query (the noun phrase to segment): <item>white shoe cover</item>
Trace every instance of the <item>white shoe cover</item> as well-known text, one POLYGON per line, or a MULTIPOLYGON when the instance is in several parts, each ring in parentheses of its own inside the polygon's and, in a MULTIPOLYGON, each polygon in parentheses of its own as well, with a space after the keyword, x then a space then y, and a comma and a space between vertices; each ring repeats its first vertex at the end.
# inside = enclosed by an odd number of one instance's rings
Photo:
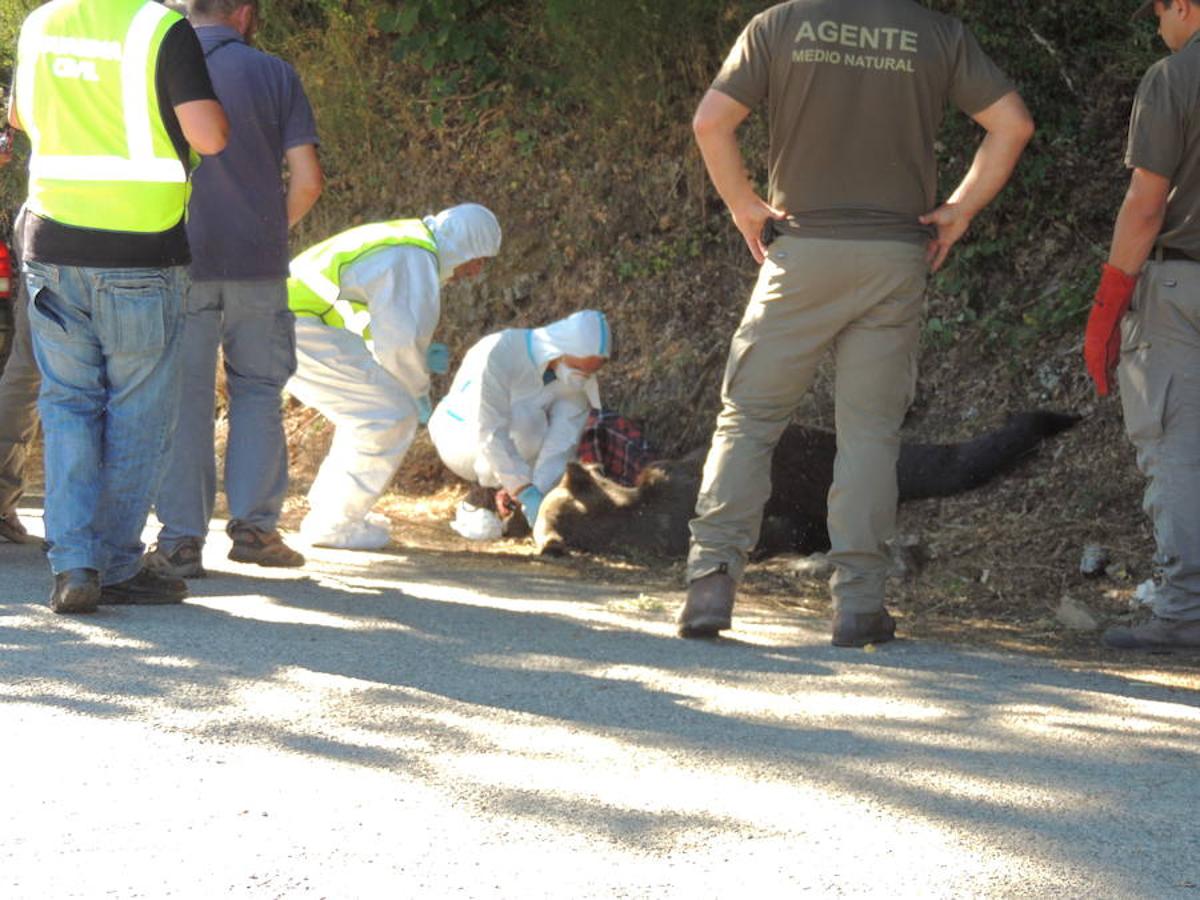
POLYGON ((391 520, 386 516, 382 514, 369 511, 365 517, 367 524, 378 527, 390 532, 391 524, 391 520))
MULTIPOLYGON (((378 521, 344 521, 332 523, 316 521, 311 513, 301 522, 300 536, 312 546, 351 550, 378 550, 388 545, 391 539, 389 529, 378 521)), ((371 516, 368 518, 386 520, 381 516, 371 516)))
POLYGON ((463 501, 457 506, 455 518, 450 524, 451 528, 465 539, 475 541, 495 540, 501 537, 503 527, 501 521, 496 513, 489 509, 475 507, 463 501))

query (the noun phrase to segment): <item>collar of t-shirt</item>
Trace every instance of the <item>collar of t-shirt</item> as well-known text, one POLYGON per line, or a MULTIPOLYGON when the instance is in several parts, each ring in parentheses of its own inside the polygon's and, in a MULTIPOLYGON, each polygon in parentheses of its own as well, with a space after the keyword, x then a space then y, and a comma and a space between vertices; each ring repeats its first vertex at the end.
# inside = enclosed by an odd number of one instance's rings
POLYGON ((1196 43, 1200 42, 1200 30, 1197 30, 1185 43, 1180 49, 1181 50, 1185 49, 1196 43))
POLYGON ((195 26, 195 31, 200 41, 206 57, 224 45, 231 43, 245 43, 244 37, 237 29, 227 25, 215 24, 195 26))

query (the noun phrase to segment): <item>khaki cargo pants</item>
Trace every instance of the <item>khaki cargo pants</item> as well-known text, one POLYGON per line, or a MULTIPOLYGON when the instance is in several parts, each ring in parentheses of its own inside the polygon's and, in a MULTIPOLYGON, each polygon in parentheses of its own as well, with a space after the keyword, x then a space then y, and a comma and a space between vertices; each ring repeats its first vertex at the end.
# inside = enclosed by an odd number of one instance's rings
POLYGON ((882 607, 884 581, 891 562, 884 543, 893 535, 898 495, 896 470, 900 427, 914 391, 920 317, 927 275, 923 246, 899 242, 813 239, 784 236, 773 244, 740 325, 733 338, 722 390, 723 405, 705 466, 694 520, 687 575, 689 582, 724 567, 738 581, 759 535, 763 509, 771 491, 770 472, 772 451, 813 379, 826 350, 833 350, 836 369, 835 414, 838 447, 829 502, 828 525, 832 546, 830 557, 836 568, 830 583, 836 609, 854 613, 872 612, 882 607))
MULTIPOLYGON (((28 311, 28 296, 22 277, 15 278, 13 297, 13 342, 0 379, 0 517, 12 515, 24 494, 26 457, 29 445, 36 433, 38 423, 37 400, 40 383, 40 374, 34 357, 28 311)), ((18 267, 22 249, 18 241, 23 232, 24 212, 23 207, 13 225, 14 242, 13 249, 14 269, 18 267)))
POLYGON ((1143 504, 1152 521, 1156 539, 1154 613, 1161 618, 1200 621, 1200 264, 1184 261, 1149 262, 1142 273, 1131 308, 1122 322, 1122 349, 1118 373, 1126 430, 1137 451, 1138 466, 1149 480, 1143 504))

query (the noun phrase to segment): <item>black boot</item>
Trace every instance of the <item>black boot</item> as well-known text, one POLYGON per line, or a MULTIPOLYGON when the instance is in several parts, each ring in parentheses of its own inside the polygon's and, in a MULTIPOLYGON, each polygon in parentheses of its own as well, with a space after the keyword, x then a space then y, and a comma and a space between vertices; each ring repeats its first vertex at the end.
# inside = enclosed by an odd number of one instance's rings
POLYGON ((81 614, 92 613, 97 610, 101 592, 98 571, 87 568, 75 568, 56 574, 53 589, 49 599, 49 605, 54 612, 60 614, 81 614))
POLYGON ((832 645, 840 647, 862 647, 868 644, 876 644, 888 642, 895 638, 895 621, 885 608, 876 612, 859 614, 844 612, 835 613, 833 624, 832 645))
POLYGON ((187 585, 182 579, 160 575, 147 568, 142 568, 136 575, 119 583, 102 586, 99 603, 106 605, 163 605, 180 603, 188 593, 187 585))
POLYGON ((723 568, 699 578, 689 584, 685 603, 678 616, 678 635, 687 638, 708 638, 717 637, 720 631, 731 628, 731 617, 736 591, 736 584, 723 568))

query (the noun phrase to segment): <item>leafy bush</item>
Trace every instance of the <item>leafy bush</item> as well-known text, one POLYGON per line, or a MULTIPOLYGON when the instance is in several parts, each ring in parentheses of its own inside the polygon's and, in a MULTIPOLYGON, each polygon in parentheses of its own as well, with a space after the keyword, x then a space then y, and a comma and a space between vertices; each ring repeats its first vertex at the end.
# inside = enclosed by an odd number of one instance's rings
MULTIPOLYGON (((621 332, 625 355, 609 376, 631 411, 688 410, 657 436, 664 447, 687 447, 710 425, 727 337, 739 315, 754 270, 704 172, 687 126, 692 110, 742 26, 767 3, 732 0, 266 0, 261 46, 294 62, 316 111, 328 185, 319 205, 293 233, 294 250, 360 221, 428 212, 470 198, 495 208, 505 226, 505 252, 469 302, 448 302, 443 315, 446 338, 459 349, 488 329, 547 320, 582 305, 604 306, 621 332)), ((923 0, 931 7, 961 17, 1019 87, 1038 123, 1038 132, 1006 191, 978 221, 933 285, 926 339, 938 350, 989 344, 1015 362, 1033 339, 1077 332, 1126 180, 1121 151, 1133 91, 1146 65, 1166 52, 1148 25, 1129 25, 1130 0, 1032 5, 1018 0, 923 0)), ((966 171, 981 134, 968 117, 950 115, 938 142, 943 198, 966 171)), ((10 64, 18 27, 37 0, 0 1, 0 78, 10 64)), ((765 115, 759 109, 741 132, 747 161, 760 186, 765 177, 765 115)), ((5 210, 16 209, 25 188, 21 165, 0 171, 0 236, 5 210)))
MULTIPOLYGON (((444 101, 464 93, 470 94, 474 109, 486 108, 492 104, 504 69, 506 44, 509 32, 508 25, 500 9, 502 4, 491 0, 411 0, 378 16, 377 25, 381 31, 394 36, 393 57, 400 62, 414 62, 428 77, 427 97, 436 101, 444 101)), ((439 103, 430 110, 434 125, 441 125, 445 112, 439 103)))

